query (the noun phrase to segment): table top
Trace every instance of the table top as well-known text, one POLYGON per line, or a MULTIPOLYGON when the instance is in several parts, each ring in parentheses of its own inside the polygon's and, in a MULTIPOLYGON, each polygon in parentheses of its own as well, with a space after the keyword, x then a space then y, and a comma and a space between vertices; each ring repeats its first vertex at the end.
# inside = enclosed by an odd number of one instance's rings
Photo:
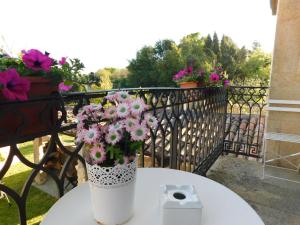
MULTIPOLYGON (((203 205, 202 221, 202 225, 265 225, 255 211, 239 196, 224 186, 207 178, 195 174, 177 170, 157 168, 138 168, 137 173, 135 196, 134 216, 126 225, 160 225, 159 206, 159 195, 160 185, 167 184, 172 184, 181 185, 185 184, 194 185, 201 201, 203 205)), ((91 206, 90 193, 88 183, 84 183, 70 191, 54 204, 45 217, 41 224, 42 225, 98 225, 93 218, 91 206)))

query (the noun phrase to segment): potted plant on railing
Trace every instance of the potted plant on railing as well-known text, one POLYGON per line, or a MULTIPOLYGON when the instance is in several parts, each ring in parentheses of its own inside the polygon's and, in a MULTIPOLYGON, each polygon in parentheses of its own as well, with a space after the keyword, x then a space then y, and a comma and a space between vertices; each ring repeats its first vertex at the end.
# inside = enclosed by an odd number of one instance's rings
POLYGON ((142 99, 130 96, 127 92, 122 91, 120 92, 111 92, 107 95, 103 104, 93 104, 85 106, 82 109, 77 115, 78 124, 77 129, 77 142, 84 142, 84 155, 86 162, 89 183, 91 194, 92 208, 94 217, 98 223, 110 225, 122 224, 131 218, 133 211, 134 190, 136 171, 136 152, 141 149, 143 143, 149 136, 150 129, 154 129, 157 125, 157 119, 149 114, 143 115, 147 107, 142 99))
POLYGON ((43 53, 36 49, 32 49, 27 51, 23 50, 19 57, 11 57, 6 54, 0 54, 0 116, 0 142, 8 137, 17 136, 28 136, 43 131, 49 131, 49 128, 54 125, 57 120, 57 110, 55 106, 44 102, 39 102, 27 104, 9 104, 13 101, 25 101, 37 97, 46 97, 59 92, 63 92, 71 90, 73 85, 81 84, 82 70, 85 66, 77 59, 68 59, 64 56, 59 60, 52 59, 47 52, 43 53))
POLYGON ((213 67, 213 68, 206 72, 204 71, 203 70, 202 75, 204 78, 204 82, 206 86, 215 87, 224 87, 226 88, 230 86, 230 81, 226 73, 223 69, 221 65, 222 64, 217 64, 217 65, 213 67))
POLYGON ((197 71, 194 70, 192 66, 190 66, 185 69, 181 70, 176 74, 173 76, 173 80, 182 88, 195 88, 201 86, 204 80, 204 78, 201 70, 197 71))

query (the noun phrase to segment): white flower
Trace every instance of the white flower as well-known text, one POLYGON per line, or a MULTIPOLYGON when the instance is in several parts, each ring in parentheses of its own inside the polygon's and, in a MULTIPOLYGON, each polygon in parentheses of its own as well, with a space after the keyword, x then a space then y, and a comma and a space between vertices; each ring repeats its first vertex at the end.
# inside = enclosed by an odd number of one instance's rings
POLYGON ((147 136, 148 130, 145 126, 141 125, 136 125, 132 130, 130 133, 131 135, 131 139, 134 141, 143 141, 145 140, 147 136))
POLYGON ((156 118, 157 117, 152 116, 149 114, 148 114, 145 116, 145 120, 144 120, 147 125, 152 128, 156 128, 158 126, 158 122, 156 118))
POLYGON ((136 115, 140 115, 145 109, 145 105, 144 101, 140 98, 135 99, 134 101, 132 101, 130 105, 131 107, 130 109, 132 114, 136 116, 136 115))
POLYGON ((120 122, 116 122, 116 123, 109 125, 109 131, 119 131, 123 128, 123 124, 120 122))
POLYGON ((129 107, 127 103, 122 103, 118 105, 117 108, 117 115, 122 118, 123 118, 129 115, 129 107))
POLYGON ((100 135, 100 134, 97 128, 95 127, 91 127, 93 128, 90 128, 85 132, 84 141, 89 144, 97 143, 98 139, 100 135))
POLYGON ((116 131, 110 131, 106 134, 105 138, 106 142, 110 144, 114 144, 113 145, 120 141, 121 137, 121 135, 116 131))
POLYGON ((120 102, 126 102, 130 100, 131 98, 131 96, 127 93, 129 92, 123 91, 119 91, 121 92, 117 92, 117 100, 120 102))
POLYGON ((124 121, 125 127, 125 128, 128 132, 132 131, 135 126, 138 125, 138 120, 137 120, 133 118, 128 118, 124 121))
POLYGON ((106 154, 105 150, 103 146, 103 144, 98 145, 100 146, 94 146, 90 149, 90 153, 91 159, 92 159, 94 163, 99 164, 105 161, 106 159, 106 154))

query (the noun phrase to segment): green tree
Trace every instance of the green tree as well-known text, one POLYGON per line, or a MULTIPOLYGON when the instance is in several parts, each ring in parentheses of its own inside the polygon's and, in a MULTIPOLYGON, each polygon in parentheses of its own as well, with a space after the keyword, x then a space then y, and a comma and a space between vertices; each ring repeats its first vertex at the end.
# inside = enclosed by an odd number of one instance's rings
POLYGON ((99 90, 107 90, 112 89, 112 83, 110 79, 111 71, 108 69, 101 69, 96 72, 97 77, 98 75, 100 79, 100 85, 98 86, 93 85, 92 88, 92 89, 99 90))
POLYGON ((185 64, 186 63, 181 60, 179 49, 175 43, 173 42, 169 47, 164 49, 163 52, 160 52, 160 55, 163 55, 163 57, 158 59, 157 61, 158 79, 160 86, 166 86, 164 87, 171 86, 175 86, 175 84, 172 80, 173 75, 177 73, 180 69, 184 68, 185 64))
POLYGON ((216 60, 219 61, 220 59, 220 45, 218 37, 216 32, 214 32, 213 37, 212 46, 212 50, 214 53, 216 57, 216 60))
POLYGON ((225 71, 228 73, 229 77, 231 80, 236 78, 237 66, 238 50, 239 50, 235 43, 234 43, 230 37, 223 35, 220 46, 220 59, 219 61, 222 65, 225 71))
POLYGON ((205 53, 205 39, 201 38, 199 33, 194 33, 183 37, 183 38, 180 42, 179 46, 181 57, 182 62, 187 62, 185 63, 189 66, 193 66, 195 68, 200 68, 204 67, 204 66, 208 60, 208 59, 205 53))
POLYGON ((216 60, 216 56, 213 50, 213 42, 209 33, 208 35, 205 39, 205 52, 206 56, 210 58, 212 60, 216 60))
POLYGON ((253 46, 253 50, 249 52, 249 55, 247 60, 242 67, 243 76, 241 76, 241 80, 237 80, 243 83, 241 84, 262 85, 268 85, 269 83, 270 76, 271 62, 271 55, 262 51, 259 44, 257 46, 257 42, 255 42, 253 46))
POLYGON ((156 53, 154 48, 150 46, 146 46, 137 52, 136 59, 131 60, 129 65, 127 68, 129 72, 128 77, 128 81, 131 87, 148 87, 159 86, 157 73, 158 75, 157 64, 157 58, 156 53))

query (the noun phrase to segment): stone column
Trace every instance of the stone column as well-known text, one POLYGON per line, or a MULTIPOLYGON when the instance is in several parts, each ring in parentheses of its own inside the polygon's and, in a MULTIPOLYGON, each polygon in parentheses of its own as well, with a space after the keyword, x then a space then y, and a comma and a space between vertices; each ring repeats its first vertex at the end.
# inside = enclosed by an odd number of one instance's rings
MULTIPOLYGON (((277 23, 272 65, 270 91, 270 99, 287 100, 300 100, 300 0, 279 0, 277 7, 277 23)), ((300 135, 300 113, 284 112, 278 112, 270 111, 268 116, 267 127, 267 132, 277 132, 300 135)), ((267 150, 267 158, 276 156, 277 153, 283 155, 285 155, 300 151, 300 145, 283 142, 268 141, 266 144, 267 150)), ((276 165, 291 168, 291 165, 285 160, 280 160, 275 162, 276 165)), ((300 157, 292 159, 292 162, 299 165, 300 161, 300 157)), ((292 106, 275 104, 272 106, 294 107, 292 106)))

